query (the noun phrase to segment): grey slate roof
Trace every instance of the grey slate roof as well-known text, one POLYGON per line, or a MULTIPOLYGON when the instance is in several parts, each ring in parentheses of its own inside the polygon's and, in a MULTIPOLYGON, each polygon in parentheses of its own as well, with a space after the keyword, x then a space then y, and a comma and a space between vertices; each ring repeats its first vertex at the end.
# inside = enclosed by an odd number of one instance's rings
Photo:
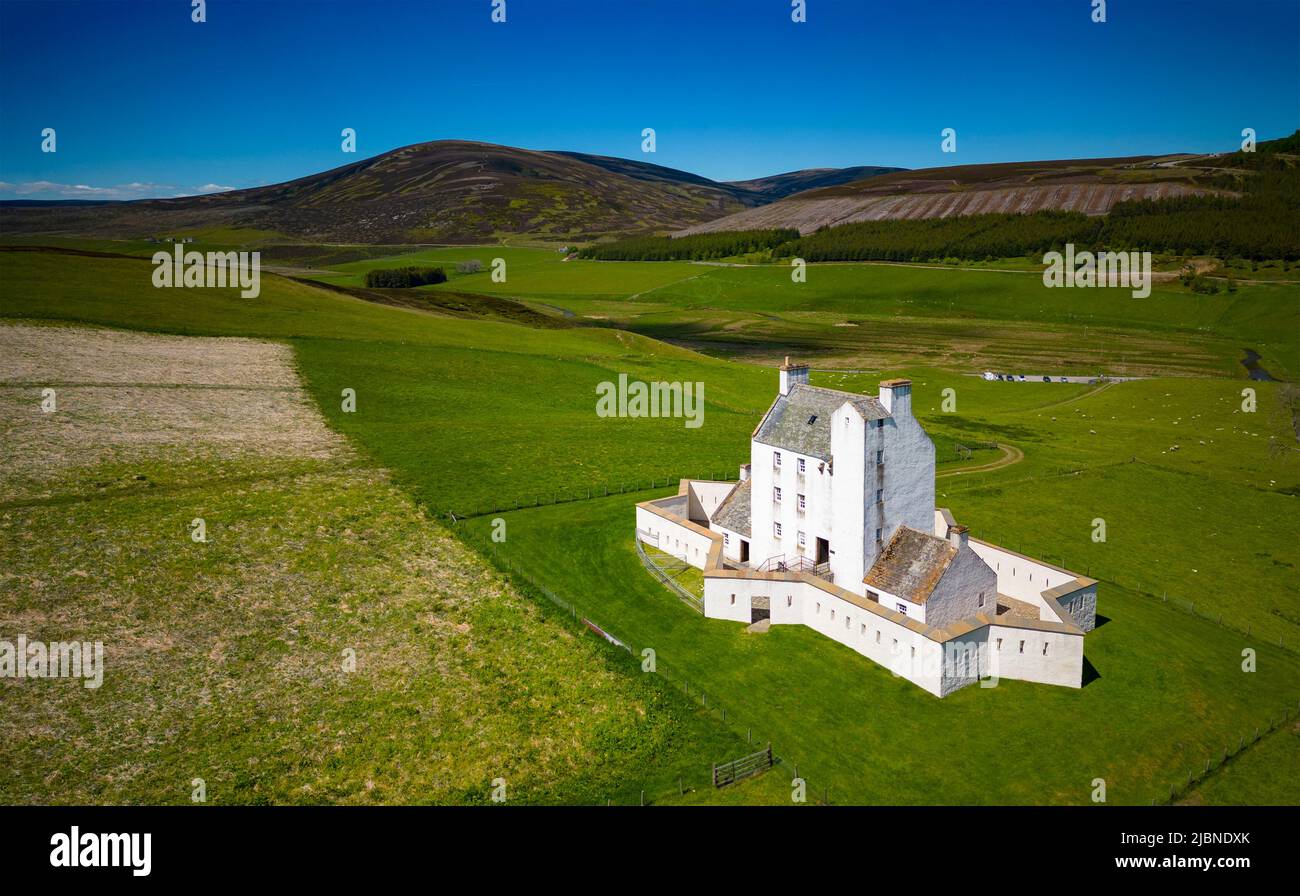
POLYGON ((901 524, 864 578, 865 585, 896 595, 916 604, 924 604, 957 554, 958 548, 945 539, 901 524))
POLYGON ((745 480, 738 483, 726 496, 712 515, 711 522, 747 538, 751 538, 751 480, 745 480))
POLYGON ((834 411, 846 402, 852 403, 867 420, 888 418, 890 414, 877 399, 873 397, 801 384, 796 384, 785 397, 779 394, 753 436, 760 443, 829 461, 831 454, 831 422, 834 411))

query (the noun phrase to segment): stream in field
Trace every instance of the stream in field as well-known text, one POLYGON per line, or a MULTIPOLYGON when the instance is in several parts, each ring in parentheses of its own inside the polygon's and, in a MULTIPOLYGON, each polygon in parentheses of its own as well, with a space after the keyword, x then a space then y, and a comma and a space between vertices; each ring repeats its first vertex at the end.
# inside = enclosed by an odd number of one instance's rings
POLYGON ((1246 355, 1241 362, 1248 372, 1249 379, 1257 381, 1264 381, 1271 382, 1276 381, 1259 363, 1261 355, 1252 349, 1245 349, 1246 355))

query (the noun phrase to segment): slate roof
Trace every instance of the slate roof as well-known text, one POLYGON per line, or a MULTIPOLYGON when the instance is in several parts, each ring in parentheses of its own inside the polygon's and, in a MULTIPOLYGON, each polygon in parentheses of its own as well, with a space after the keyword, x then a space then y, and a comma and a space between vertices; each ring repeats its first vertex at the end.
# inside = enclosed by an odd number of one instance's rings
POLYGON ((743 480, 736 485, 723 500, 712 515, 711 522, 747 538, 751 538, 751 480, 743 480))
POLYGON ((959 550, 946 539, 901 524, 864 579, 866 585, 898 596, 915 604, 925 604, 959 550))
POLYGON ((852 403, 867 421, 891 417, 877 398, 802 384, 797 384, 790 389, 788 396, 779 394, 752 437, 760 443, 825 460, 831 459, 831 423, 834 411, 846 402, 852 403))

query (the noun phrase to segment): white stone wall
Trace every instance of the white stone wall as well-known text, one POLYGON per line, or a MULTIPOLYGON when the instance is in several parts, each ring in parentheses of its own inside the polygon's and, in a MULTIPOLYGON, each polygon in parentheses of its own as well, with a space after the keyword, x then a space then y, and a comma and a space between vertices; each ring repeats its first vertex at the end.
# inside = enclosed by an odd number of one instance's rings
POLYGON ((943 684, 942 667, 943 649, 941 644, 888 619, 805 582, 711 577, 705 576, 705 614, 709 617, 748 623, 751 619, 751 597, 768 596, 771 624, 804 624, 826 637, 831 638, 938 696, 942 696, 943 684))
POLYGON ((970 618, 982 612, 992 615, 996 613, 997 575, 968 544, 961 548, 946 570, 926 603, 926 621, 933 626, 941 627, 970 618), (983 593, 984 605, 980 605, 980 593, 983 593))
POLYGON ((824 538, 834 547, 830 501, 832 478, 823 460, 751 441, 751 516, 751 565, 756 567, 779 554, 789 563, 802 556, 811 562, 816 562, 816 538, 824 538), (774 470, 773 457, 777 451, 781 454, 782 466, 774 470), (774 522, 782 523, 782 537, 777 539, 774 534, 774 522), (800 514, 798 497, 802 493, 805 497, 805 510, 800 514), (799 550, 799 532, 806 534, 803 552, 799 550), (774 489, 778 485, 782 490, 782 500, 777 504, 774 489), (804 462, 804 475, 799 475, 799 463, 804 462))
POLYGON ((945 696, 964 687, 974 684, 980 679, 990 676, 991 661, 988 656, 987 639, 989 627, 985 626, 944 643, 944 660, 941 690, 941 695, 945 696))
POLYGON ((751 440, 751 549, 750 560, 752 565, 758 566, 775 554, 784 553, 784 537, 778 541, 773 534, 773 525, 775 518, 772 496, 773 485, 777 483, 780 475, 773 472, 773 454, 778 450, 751 440))
POLYGON ((997 677, 1022 680, 1077 688, 1082 687, 1083 635, 1033 630, 1001 625, 990 625, 989 630, 989 648, 990 670, 997 677))
POLYGON ((706 535, 698 532, 684 524, 676 523, 654 513, 644 507, 636 507, 636 524, 638 537, 647 543, 698 568, 704 569, 712 540, 706 535), (653 536, 658 535, 658 542, 653 538, 644 538, 641 533, 647 533, 653 536))
POLYGON ((1073 580, 1076 576, 1020 556, 988 543, 971 539, 970 546, 996 573, 998 591, 1008 596, 1048 609, 1041 592, 1073 580))
POLYGON ((695 521, 704 520, 711 520, 714 513, 722 501, 735 486, 734 482, 721 481, 717 482, 712 481, 690 480, 688 486, 689 518, 695 521))
POLYGON ((863 578, 875 553, 876 508, 873 500, 868 500, 867 483, 875 481, 874 451, 869 455, 867 451, 868 440, 877 434, 868 428, 871 424, 847 401, 835 412, 831 421, 831 449, 834 462, 831 489, 831 571, 837 585, 858 594, 865 593, 863 578))
POLYGON ((724 536, 724 541, 722 550, 724 558, 735 563, 740 564, 741 541, 749 541, 738 533, 715 524, 709 526, 710 530, 724 536))
MULTIPOLYGON (((934 524, 935 500, 935 449, 932 441, 912 414, 910 385, 892 388, 880 387, 880 400, 893 415, 884 421, 883 434, 884 474, 884 540, 887 544, 897 526, 904 524, 925 532, 931 531, 934 524)), ((875 489, 874 484, 869 493, 874 501, 875 489)))
POLYGON ((1090 632, 1095 628, 1097 608, 1097 586, 1095 582, 1074 592, 1057 598, 1058 603, 1071 614, 1076 624, 1085 632, 1090 632))

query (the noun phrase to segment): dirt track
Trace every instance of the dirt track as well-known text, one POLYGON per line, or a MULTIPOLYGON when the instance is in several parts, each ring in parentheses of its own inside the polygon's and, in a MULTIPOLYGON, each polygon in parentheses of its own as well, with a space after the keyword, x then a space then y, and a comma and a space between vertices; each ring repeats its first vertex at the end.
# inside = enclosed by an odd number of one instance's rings
POLYGON ((982 472, 987 472, 1009 466, 1024 460, 1024 453, 1016 447, 999 443, 998 447, 1003 454, 998 459, 978 466, 943 472, 936 474, 936 479, 982 472))

